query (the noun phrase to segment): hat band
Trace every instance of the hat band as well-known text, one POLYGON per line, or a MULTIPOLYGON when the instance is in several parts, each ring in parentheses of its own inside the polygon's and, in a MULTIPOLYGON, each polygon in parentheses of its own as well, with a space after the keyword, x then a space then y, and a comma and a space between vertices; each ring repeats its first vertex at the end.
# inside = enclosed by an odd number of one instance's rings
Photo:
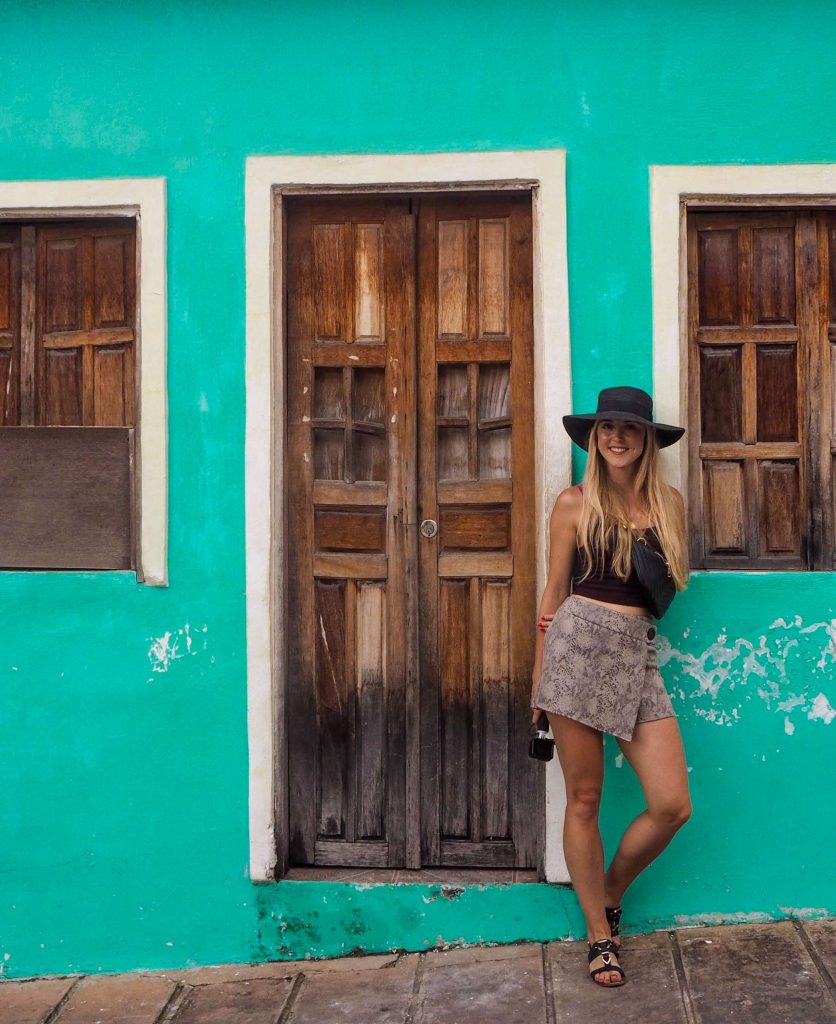
POLYGON ((648 409, 646 405, 626 399, 622 399, 615 402, 599 404, 596 416, 601 417, 610 412, 626 412, 640 416, 652 423, 652 408, 648 409))

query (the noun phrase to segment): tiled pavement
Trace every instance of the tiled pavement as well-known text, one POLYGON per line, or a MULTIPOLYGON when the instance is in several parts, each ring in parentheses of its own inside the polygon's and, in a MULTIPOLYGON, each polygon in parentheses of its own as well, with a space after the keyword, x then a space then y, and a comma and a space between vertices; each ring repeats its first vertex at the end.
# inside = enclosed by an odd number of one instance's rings
POLYGON ((622 962, 629 981, 619 989, 605 990, 587 979, 584 942, 556 942, 314 961, 240 965, 121 975, 50 978, 0 982, 0 1024, 333 1024, 591 1024, 608 1018, 621 1024, 740 1024, 836 1024, 836 919, 680 929, 625 937, 622 962))

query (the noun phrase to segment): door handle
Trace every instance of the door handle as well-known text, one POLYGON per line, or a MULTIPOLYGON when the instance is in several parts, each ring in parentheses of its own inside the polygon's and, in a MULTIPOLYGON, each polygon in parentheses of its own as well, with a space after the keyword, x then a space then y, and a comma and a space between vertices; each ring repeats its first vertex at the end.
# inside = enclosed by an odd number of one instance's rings
POLYGON ((435 520, 429 519, 424 519, 420 525, 420 531, 423 536, 429 539, 435 537, 438 531, 438 526, 435 520))

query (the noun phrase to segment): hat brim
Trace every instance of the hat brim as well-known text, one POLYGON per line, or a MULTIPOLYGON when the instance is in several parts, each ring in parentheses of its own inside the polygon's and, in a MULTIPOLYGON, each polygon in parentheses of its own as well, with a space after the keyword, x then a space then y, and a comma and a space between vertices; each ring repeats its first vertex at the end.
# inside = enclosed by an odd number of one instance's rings
POLYGON ((572 440, 584 450, 588 450, 589 435, 595 421, 620 419, 627 421, 641 423, 655 431, 659 447, 664 448, 677 442, 685 432, 684 427, 653 422, 630 412, 609 411, 605 414, 598 413, 574 415, 564 415, 562 419, 564 427, 572 440))

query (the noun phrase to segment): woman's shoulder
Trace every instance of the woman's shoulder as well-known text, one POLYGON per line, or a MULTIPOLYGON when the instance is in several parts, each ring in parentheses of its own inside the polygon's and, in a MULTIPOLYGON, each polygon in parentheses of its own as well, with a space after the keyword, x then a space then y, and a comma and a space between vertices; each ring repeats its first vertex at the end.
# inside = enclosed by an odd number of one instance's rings
POLYGON ((573 485, 562 490, 556 497, 551 515, 552 524, 566 526, 571 525, 576 527, 579 519, 583 503, 582 491, 580 485, 573 485))

